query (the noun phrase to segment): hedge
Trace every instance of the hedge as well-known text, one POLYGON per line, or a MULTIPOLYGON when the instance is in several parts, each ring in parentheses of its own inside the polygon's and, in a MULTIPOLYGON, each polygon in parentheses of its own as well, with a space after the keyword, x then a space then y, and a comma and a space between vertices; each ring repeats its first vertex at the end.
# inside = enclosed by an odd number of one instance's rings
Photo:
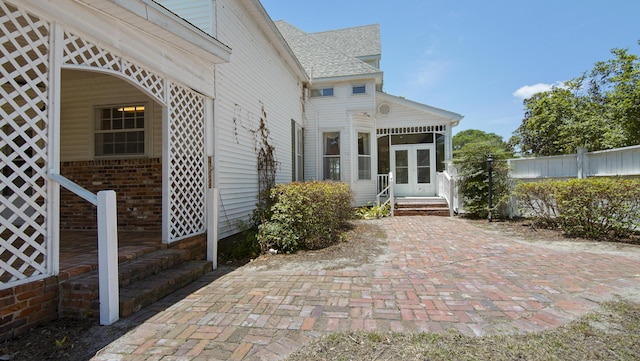
POLYGON ((586 178, 588 179, 556 180, 550 180, 539 182, 518 184, 515 189, 521 214, 532 216, 538 224, 549 226, 557 226, 568 235, 585 237, 594 239, 603 238, 623 238, 640 229, 640 180, 634 179, 610 178, 586 178))

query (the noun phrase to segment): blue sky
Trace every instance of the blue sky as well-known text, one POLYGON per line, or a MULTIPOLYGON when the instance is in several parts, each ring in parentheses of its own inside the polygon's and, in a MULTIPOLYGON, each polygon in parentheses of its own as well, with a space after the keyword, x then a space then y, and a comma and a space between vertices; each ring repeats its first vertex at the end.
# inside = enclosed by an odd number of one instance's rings
POLYGON ((292 0, 261 0, 263 5, 273 20, 284 20, 308 33, 378 23, 381 29, 382 55, 381 67, 384 72, 384 90, 388 93, 462 114, 464 118, 453 133, 466 129, 477 129, 498 134, 507 140, 520 124, 524 114, 522 100, 532 94, 532 89, 546 89, 551 85, 574 78, 593 67, 594 62, 611 59, 611 48, 628 48, 631 53, 640 55, 640 0, 535 0, 492 0, 488 1, 472 0, 334 0, 314 1, 292 0))

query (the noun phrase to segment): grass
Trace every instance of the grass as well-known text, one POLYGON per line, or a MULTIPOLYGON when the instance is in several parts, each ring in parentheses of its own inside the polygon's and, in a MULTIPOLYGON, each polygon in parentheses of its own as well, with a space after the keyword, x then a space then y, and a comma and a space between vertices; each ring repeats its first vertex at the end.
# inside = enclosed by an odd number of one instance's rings
POLYGON ((586 315, 562 327, 542 332, 478 337, 463 335, 453 330, 442 333, 403 333, 355 332, 335 333, 319 338, 290 356, 287 360, 291 361, 336 360, 427 360, 431 361, 448 360, 620 360, 640 360, 640 304, 622 300, 617 300, 602 304, 599 310, 586 315))

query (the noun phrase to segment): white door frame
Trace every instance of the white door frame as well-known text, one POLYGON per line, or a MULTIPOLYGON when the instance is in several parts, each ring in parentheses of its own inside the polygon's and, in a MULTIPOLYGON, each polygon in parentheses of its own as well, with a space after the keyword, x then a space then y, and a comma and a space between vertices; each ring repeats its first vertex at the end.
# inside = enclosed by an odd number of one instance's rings
POLYGON ((394 192, 398 197, 423 197, 434 196, 436 193, 436 186, 435 177, 436 179, 435 145, 430 143, 423 143, 419 144, 412 144, 392 145, 390 149, 390 164, 391 170, 394 174, 395 181, 394 192), (419 169, 417 156, 418 150, 429 150, 429 183, 418 183, 418 173, 419 169), (407 151, 407 176, 400 175, 396 167, 396 151, 407 151), (406 180, 406 183, 402 180, 406 180))

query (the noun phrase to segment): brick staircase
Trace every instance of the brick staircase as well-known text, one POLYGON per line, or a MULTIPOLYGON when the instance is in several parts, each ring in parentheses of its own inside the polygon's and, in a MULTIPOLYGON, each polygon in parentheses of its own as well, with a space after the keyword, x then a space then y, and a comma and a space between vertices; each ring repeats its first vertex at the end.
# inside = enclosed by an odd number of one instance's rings
MULTIPOLYGON (((118 267, 119 279, 119 307, 120 317, 126 317, 196 280, 212 269, 211 262, 200 260, 194 260, 191 255, 193 250, 186 248, 168 248, 164 245, 156 249, 146 248, 144 252, 127 253, 124 257, 120 254, 118 267)), ((60 283, 60 316, 75 318, 99 318, 99 280, 97 266, 91 271, 66 280, 60 283)))
POLYGON ((416 215, 431 216, 443 216, 447 217, 450 216, 448 205, 445 199, 440 197, 408 197, 404 198, 396 198, 396 201, 394 215, 399 216, 412 216, 416 215))

